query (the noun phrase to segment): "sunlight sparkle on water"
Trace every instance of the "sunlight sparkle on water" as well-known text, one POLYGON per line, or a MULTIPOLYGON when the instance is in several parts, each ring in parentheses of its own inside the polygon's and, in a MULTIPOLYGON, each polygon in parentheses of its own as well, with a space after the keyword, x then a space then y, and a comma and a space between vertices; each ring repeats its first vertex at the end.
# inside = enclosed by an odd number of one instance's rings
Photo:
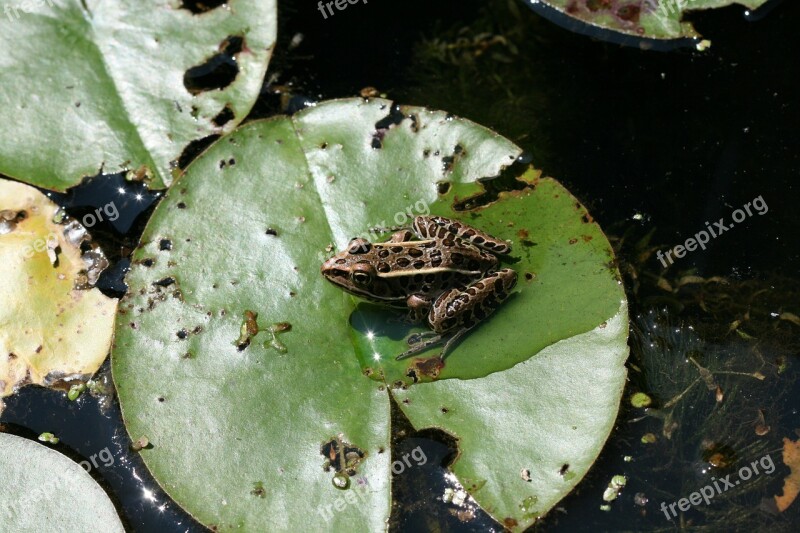
POLYGON ((370 330, 368 330, 366 334, 368 340, 374 340, 375 336, 374 332, 370 330))

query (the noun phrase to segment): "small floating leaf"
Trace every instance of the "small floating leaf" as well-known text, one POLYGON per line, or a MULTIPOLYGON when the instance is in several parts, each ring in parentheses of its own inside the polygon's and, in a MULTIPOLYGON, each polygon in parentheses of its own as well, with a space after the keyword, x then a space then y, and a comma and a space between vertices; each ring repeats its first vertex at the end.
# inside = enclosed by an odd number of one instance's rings
POLYGON ((52 444, 57 444, 61 440, 52 433, 48 432, 42 432, 38 437, 38 441, 46 442, 52 444))
POLYGON ((641 392, 637 392, 631 396, 630 402, 633 407, 638 408, 642 408, 650 406, 653 400, 645 393, 641 392))
MULTIPOLYGON (((553 9, 562 17, 567 16, 589 25, 586 32, 593 26, 629 37, 664 40, 700 37, 691 24, 682 20, 688 11, 704 10, 738 4, 753 10, 764 4, 768 0, 524 0, 534 10, 548 17, 553 17, 553 9)), ((710 46, 710 41, 702 40, 695 45, 698 50, 704 50, 710 46)), ((592 36, 616 40, 611 36, 595 31, 592 36)))
POLYGON ((67 396, 70 401, 74 401, 87 389, 87 385, 83 383, 71 385, 69 390, 67 396))

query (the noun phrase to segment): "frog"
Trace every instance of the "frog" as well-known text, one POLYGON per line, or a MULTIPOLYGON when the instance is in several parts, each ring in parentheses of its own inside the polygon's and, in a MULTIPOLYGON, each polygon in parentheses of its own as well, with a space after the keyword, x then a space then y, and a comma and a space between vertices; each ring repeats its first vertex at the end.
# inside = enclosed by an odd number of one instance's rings
POLYGON ((407 321, 427 324, 429 331, 410 335, 407 340, 409 349, 395 357, 398 361, 424 351, 437 344, 444 345, 438 356, 443 361, 458 340, 493 313, 511 294, 517 280, 517 273, 512 268, 499 268, 501 257, 511 253, 511 244, 455 219, 432 215, 417 215, 408 227, 392 228, 393 233, 387 241, 374 243, 364 238, 352 238, 346 248, 324 262, 321 267, 321 274, 327 280, 348 293, 372 302, 407 311, 407 321))

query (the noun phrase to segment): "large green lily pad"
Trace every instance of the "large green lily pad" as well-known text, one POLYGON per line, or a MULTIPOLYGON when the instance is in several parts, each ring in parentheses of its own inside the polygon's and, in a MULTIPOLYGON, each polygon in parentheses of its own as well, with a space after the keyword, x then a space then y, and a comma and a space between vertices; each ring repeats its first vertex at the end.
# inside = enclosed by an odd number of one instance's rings
POLYGON ((125 532, 122 524, 111 501, 103 490, 81 466, 63 455, 31 440, 0 432, 0 485, 3 489, 0 493, 0 522, 4 531, 32 532, 37 531, 84 531, 125 532))
POLYGON ((3 304, 0 308, 0 398, 12 394, 17 387, 28 383, 48 385, 61 381, 89 378, 102 364, 110 348, 117 300, 105 296, 98 289, 89 287, 87 265, 80 247, 86 230, 74 223, 66 225, 54 222, 59 207, 33 187, 0 178, 0 300, 3 304))
POLYGON ((607 240, 580 203, 554 180, 528 169, 514 191, 479 209, 452 211, 484 188, 477 180, 496 177, 521 154, 518 146, 472 122, 420 108, 395 106, 384 100, 351 99, 323 103, 293 116, 249 123, 207 149, 173 186, 148 223, 127 278, 130 290, 120 306, 112 365, 126 425, 134 439, 146 434, 153 447, 140 452, 156 479, 175 500, 205 524, 222 529, 251 528, 383 530, 390 511, 390 393, 408 400, 399 404, 418 428, 436 426, 460 439, 455 472, 484 508, 514 529, 525 528, 571 490, 591 466, 611 428, 624 385, 627 329, 625 300, 607 240), (515 249, 506 262, 521 276, 515 293, 497 313, 467 336, 437 375, 408 369, 429 369, 427 355, 402 362, 394 361, 410 328, 395 323, 397 316, 366 305, 325 281, 318 270, 323 260, 371 227, 393 225, 424 211, 454 216, 511 241, 515 249), (349 490, 334 488, 334 472, 351 469, 349 490), (348 449, 351 465, 339 465, 338 449, 348 449), (522 480, 521 469, 529 469, 531 482, 522 480))
POLYGON ((129 0, 113 2, 94 0, 28 0, 5 5, 0 21, 0 46, 4 51, 0 66, 0 120, 14 129, 0 145, 0 173, 46 188, 62 190, 78 183, 84 176, 129 169, 140 177, 152 178, 152 186, 158 188, 170 184, 176 161, 190 142, 211 135, 230 131, 247 115, 259 93, 276 35, 276 1, 240 0, 195 15, 175 0, 129 0))
POLYGON ((633 36, 664 40, 684 38, 696 38, 700 36, 690 23, 683 21, 684 15, 690 11, 710 9, 736 4, 755 10, 768 0, 524 0, 535 7, 547 6, 571 17, 594 26, 633 36))

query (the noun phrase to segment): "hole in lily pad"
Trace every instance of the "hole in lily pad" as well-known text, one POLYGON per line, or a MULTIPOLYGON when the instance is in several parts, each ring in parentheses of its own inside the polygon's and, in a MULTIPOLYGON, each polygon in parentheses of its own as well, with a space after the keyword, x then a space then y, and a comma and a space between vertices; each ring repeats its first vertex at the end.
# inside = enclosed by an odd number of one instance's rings
POLYGON ((233 82, 240 71, 236 61, 235 55, 242 51, 244 44, 244 38, 240 36, 229 36, 219 45, 219 52, 200 65, 189 68, 184 75, 184 86, 191 94, 195 95, 206 91, 225 88, 233 82))
POLYGON ((230 105, 226 105, 211 121, 218 127, 222 127, 235 117, 232 109, 230 105))
POLYGON ((359 465, 366 456, 366 452, 356 446, 350 444, 339 437, 335 437, 322 444, 320 449, 320 453, 325 459, 323 464, 323 468, 326 472, 332 469, 337 473, 343 473, 349 476, 355 476, 359 465))
POLYGON ((182 0, 180 7, 189 11, 194 14, 202 14, 217 8, 225 4, 229 0, 182 0))

